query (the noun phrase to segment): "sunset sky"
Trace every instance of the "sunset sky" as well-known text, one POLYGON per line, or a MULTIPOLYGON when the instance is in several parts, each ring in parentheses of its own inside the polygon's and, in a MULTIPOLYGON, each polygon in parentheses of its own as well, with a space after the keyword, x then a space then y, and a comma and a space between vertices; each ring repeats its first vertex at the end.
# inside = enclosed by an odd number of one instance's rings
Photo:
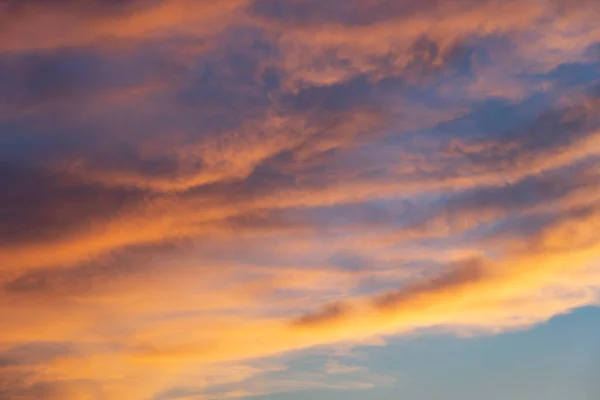
POLYGON ((600 0, 0 0, 0 400, 483 400, 600 400, 600 177, 600 0))

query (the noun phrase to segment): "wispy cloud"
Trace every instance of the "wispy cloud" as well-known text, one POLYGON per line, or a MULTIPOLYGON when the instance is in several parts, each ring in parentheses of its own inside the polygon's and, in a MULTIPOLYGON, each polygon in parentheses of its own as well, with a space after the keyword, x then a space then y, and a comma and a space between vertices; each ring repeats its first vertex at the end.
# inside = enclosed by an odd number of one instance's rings
POLYGON ((280 366, 281 356, 317 346, 385 343, 383 338, 431 329, 458 334, 494 333, 528 327, 582 306, 598 304, 600 232, 600 44, 599 11, 594 1, 374 1, 252 0, 226 1, 0 1, 0 321, 0 397, 8 399, 123 399, 232 398, 313 388, 367 388, 391 381, 358 366, 333 361, 307 372, 280 366))

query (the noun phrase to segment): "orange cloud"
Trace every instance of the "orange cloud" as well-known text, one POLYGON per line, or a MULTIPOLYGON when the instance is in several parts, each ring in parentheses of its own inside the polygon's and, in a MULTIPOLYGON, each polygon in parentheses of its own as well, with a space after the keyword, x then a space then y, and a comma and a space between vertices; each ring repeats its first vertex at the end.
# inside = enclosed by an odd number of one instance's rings
POLYGON ((15 10, 11 10, 10 3, 2 16, 3 38, 0 42, 0 49, 7 52, 49 49, 60 47, 77 46, 114 39, 125 40, 143 40, 175 31, 183 33, 202 34, 213 33, 230 23, 245 1, 234 1, 224 4, 208 1, 171 0, 148 5, 138 1, 131 1, 124 9, 118 6, 111 6, 92 0, 82 4, 66 3, 64 6, 40 3, 21 7, 17 6, 15 10), (38 26, 39 30, 31 31, 30 26, 38 26))
MULTIPOLYGON (((315 346, 375 342, 383 337, 434 329, 458 334, 493 333, 528 327, 579 307, 598 304, 600 243, 599 174, 600 140, 597 13, 591 2, 455 1, 444 2, 275 0, 120 2, 6 2, 0 17, 0 94, 0 160, 0 321, 0 374, 0 396, 13 399, 103 399, 234 398, 304 387, 369 387, 378 381, 289 380, 287 384, 261 381, 265 372, 288 368, 272 359, 315 346)), ((328 369, 334 374, 366 371, 332 363, 328 369)))

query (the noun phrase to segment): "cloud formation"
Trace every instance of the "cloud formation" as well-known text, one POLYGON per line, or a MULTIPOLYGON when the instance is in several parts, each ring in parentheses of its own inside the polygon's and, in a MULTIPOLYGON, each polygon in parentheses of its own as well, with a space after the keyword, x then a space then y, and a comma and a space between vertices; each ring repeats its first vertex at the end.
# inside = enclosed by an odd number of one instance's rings
POLYGON ((594 1, 427 1, 315 0, 0 1, 0 321, 0 399, 221 399, 311 388, 367 388, 391 381, 361 368, 332 361, 310 373, 296 373, 278 361, 283 356, 318 346, 369 341, 431 329, 458 334, 491 333, 526 328, 579 307, 598 304, 600 233, 600 10, 594 1))

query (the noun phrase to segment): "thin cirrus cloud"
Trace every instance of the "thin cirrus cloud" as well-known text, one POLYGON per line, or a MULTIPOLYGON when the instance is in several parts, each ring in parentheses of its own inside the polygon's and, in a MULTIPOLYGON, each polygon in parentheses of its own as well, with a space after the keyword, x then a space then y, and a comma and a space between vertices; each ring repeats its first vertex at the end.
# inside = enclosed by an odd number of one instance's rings
POLYGON ((529 327, 576 308, 598 304, 600 205, 597 193, 600 186, 600 31, 596 22, 600 11, 595 1, 372 1, 252 0, 228 1, 108 1, 0 2, 0 317, 4 324, 0 338, 0 397, 8 399, 223 399, 315 388, 362 389, 393 383, 391 378, 331 360, 315 372, 302 373, 277 360, 320 346, 359 343, 431 329, 458 334, 493 333, 529 327))

